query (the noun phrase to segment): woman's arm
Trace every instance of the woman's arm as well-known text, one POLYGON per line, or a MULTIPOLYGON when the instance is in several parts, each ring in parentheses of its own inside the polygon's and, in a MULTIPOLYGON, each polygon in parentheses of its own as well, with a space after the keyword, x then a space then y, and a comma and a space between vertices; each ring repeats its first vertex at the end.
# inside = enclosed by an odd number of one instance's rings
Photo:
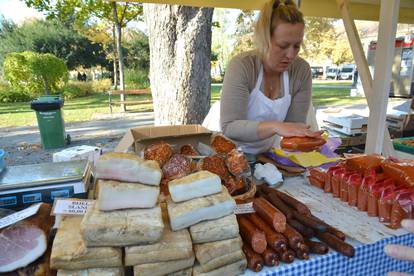
POLYGON ((248 102, 250 93, 249 80, 253 78, 254 65, 253 59, 251 60, 247 57, 237 56, 231 60, 226 70, 223 84, 221 97, 220 118, 221 127, 224 134, 228 137, 239 141, 250 142, 259 140, 257 129, 260 122, 247 120, 247 116, 248 102))

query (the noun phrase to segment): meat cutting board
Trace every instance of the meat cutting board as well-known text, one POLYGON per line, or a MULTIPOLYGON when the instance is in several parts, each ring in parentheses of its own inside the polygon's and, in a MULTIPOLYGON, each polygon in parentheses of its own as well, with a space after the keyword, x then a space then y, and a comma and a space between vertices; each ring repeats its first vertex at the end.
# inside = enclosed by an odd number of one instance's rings
POLYGON ((408 233, 406 230, 402 229, 393 230, 380 223, 377 217, 369 217, 366 212, 359 211, 356 207, 352 207, 336 198, 333 198, 332 193, 326 193, 320 189, 309 184, 306 178, 299 176, 295 177, 285 178, 284 184, 278 189, 293 196, 308 206, 314 215, 329 224, 341 230, 350 238, 358 242, 365 244, 371 244, 385 238, 402 235, 408 233))

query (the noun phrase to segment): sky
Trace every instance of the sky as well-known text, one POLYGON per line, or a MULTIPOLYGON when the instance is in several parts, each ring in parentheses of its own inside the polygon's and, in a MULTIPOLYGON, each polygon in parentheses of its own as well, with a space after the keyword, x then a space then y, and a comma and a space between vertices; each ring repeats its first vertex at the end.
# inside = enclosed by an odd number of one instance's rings
POLYGON ((34 17, 39 18, 45 17, 43 15, 43 14, 31 8, 28 8, 24 2, 19 0, 0 0, 0 15, 4 16, 6 19, 11 20, 16 23, 18 24, 22 23, 25 19, 34 17))

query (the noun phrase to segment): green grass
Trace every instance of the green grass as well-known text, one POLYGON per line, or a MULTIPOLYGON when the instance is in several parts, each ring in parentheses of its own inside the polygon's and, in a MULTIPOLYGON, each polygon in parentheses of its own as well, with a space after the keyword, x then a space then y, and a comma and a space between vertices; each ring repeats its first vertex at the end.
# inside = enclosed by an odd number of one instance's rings
MULTIPOLYGON (((334 106, 366 103, 365 98, 349 97, 349 90, 350 82, 326 81, 315 81, 313 88, 313 103, 315 107, 334 106), (338 86, 344 86, 343 88, 338 86)), ((87 121, 92 119, 94 114, 110 114, 108 103, 108 98, 107 94, 101 93, 97 93, 89 96, 65 101, 64 110, 64 118, 65 122, 87 121)), ((36 125, 37 123, 35 112, 30 109, 30 103, 0 103, 0 127, 36 125)), ((152 111, 152 104, 127 106, 127 109, 135 112, 152 111)), ((212 84, 212 89, 211 102, 219 101, 222 84, 212 84)), ((147 100, 151 99, 151 95, 130 95, 128 99, 147 100)), ((114 106, 113 112, 119 112, 119 106, 114 106)))

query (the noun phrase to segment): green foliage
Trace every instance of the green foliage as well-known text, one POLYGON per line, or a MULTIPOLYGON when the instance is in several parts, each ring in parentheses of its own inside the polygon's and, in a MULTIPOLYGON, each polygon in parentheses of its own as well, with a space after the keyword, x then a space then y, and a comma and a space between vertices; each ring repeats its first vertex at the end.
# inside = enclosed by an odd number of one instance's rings
POLYGON ((4 64, 4 71, 5 79, 9 81, 13 89, 27 93, 31 96, 36 96, 44 94, 59 92, 64 86, 68 78, 68 71, 64 61, 51 54, 42 54, 31 52, 24 52, 20 53, 11 53, 7 55, 4 64))
POLYGON ((240 53, 254 49, 254 44, 253 40, 255 19, 257 13, 253 11, 241 11, 236 20, 236 34, 237 38, 231 55, 234 56, 240 53))
POLYGON ((73 69, 81 65, 85 67, 89 67, 97 65, 107 66, 108 63, 101 44, 92 42, 86 37, 81 35, 72 28, 64 25, 55 20, 51 21, 37 20, 27 21, 20 26, 14 25, 4 19, 0 21, 0 63, 2 64, 5 57, 8 53, 15 52, 30 51, 42 53, 50 53, 64 60, 69 68, 73 69))
POLYGON ((0 102, 10 103, 11 102, 21 102, 28 101, 32 98, 28 94, 20 90, 16 90, 11 87, 7 82, 0 82, 0 102))
POLYGON ((126 88, 129 89, 141 89, 149 87, 150 85, 147 71, 135 69, 127 68, 125 71, 125 80, 126 88))
POLYGON ((306 17, 306 23, 305 36, 303 44, 303 51, 299 54, 303 57, 316 64, 322 64, 326 62, 331 62, 338 65, 344 63, 349 63, 353 62, 353 58, 348 41, 345 37, 337 33, 334 25, 335 19, 326 18, 306 17))
POLYGON ((126 42, 124 43, 127 53, 125 56, 125 65, 130 68, 136 68, 142 70, 149 71, 150 57, 149 43, 148 36, 143 33, 144 32, 133 30, 129 30, 126 37, 126 42))
POLYGON ((67 85, 64 87, 63 94, 65 99, 70 99, 87 96, 93 93, 93 86, 91 81, 84 82, 78 81, 69 81, 67 85))
MULTIPOLYGON (((59 0, 55 1, 45 0, 24 0, 27 6, 37 9, 38 11, 45 12, 49 18, 58 19, 66 24, 82 26, 88 25, 91 20, 99 20, 108 22, 112 25, 114 21, 113 13, 110 1, 102 0, 96 0, 92 1, 88 0, 79 0, 73 1, 59 0)), ((131 3, 127 2, 125 3, 116 3, 117 5, 118 18, 121 25, 123 27, 132 20, 143 20, 143 8, 142 3, 131 3)))
POLYGON ((111 89, 112 83, 111 79, 102 79, 100 80, 96 80, 92 82, 92 88, 93 92, 100 93, 105 93, 109 91, 111 89))

